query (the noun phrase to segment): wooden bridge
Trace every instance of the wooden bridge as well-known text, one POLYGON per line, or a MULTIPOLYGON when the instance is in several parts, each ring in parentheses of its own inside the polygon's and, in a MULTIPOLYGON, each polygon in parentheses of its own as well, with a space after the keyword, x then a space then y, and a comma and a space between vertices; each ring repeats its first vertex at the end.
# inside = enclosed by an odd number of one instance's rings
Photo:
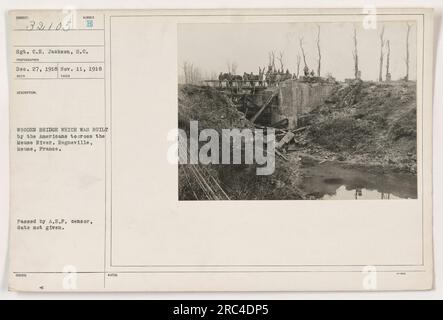
POLYGON ((314 107, 322 104, 332 91, 334 84, 316 79, 310 79, 288 80, 283 80, 274 82, 250 80, 207 80, 205 83, 217 90, 223 91, 230 99, 240 112, 245 114, 246 118, 252 122, 259 125, 277 127, 286 127, 292 129, 303 126, 310 110, 314 107))
POLYGON ((262 88, 266 88, 269 86, 271 86, 269 82, 264 80, 210 80, 204 80, 205 83, 210 86, 215 88, 232 89, 247 89, 262 88))

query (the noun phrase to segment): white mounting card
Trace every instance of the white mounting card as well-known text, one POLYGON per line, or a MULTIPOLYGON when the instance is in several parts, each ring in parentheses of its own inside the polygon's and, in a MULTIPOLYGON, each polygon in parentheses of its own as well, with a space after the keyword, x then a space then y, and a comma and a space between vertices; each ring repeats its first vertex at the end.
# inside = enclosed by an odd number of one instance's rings
POLYGON ((129 10, 20 10, 8 12, 9 33, 11 204, 9 284, 13 291, 248 291, 432 290, 433 286, 432 198, 433 9, 355 9, 129 10))

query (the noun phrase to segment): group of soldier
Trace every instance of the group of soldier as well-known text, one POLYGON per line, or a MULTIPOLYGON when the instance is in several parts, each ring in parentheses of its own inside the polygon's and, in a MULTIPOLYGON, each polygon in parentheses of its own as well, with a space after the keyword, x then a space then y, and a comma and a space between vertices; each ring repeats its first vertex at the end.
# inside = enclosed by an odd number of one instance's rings
MULTIPOLYGON (((226 73, 220 72, 218 79, 221 87, 224 83, 227 87, 240 86, 238 87, 246 86, 253 87, 258 86, 262 87, 273 86, 279 86, 279 82, 280 83, 287 80, 295 80, 299 78, 298 74, 292 73, 287 68, 285 72, 283 68, 279 69, 269 66, 267 70, 264 68, 259 67, 259 71, 258 74, 244 72, 243 76, 230 73, 226 73)), ((310 70, 306 65, 303 71, 305 79, 314 78, 315 76, 315 72, 310 70)))

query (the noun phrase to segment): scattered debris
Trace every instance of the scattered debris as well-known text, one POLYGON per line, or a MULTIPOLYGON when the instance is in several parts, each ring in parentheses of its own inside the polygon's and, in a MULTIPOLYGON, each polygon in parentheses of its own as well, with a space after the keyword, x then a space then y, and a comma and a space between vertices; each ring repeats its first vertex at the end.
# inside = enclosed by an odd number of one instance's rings
POLYGON ((275 150, 275 153, 286 161, 290 161, 289 160, 287 157, 277 150, 275 150))
POLYGON ((276 147, 277 149, 281 149, 283 147, 287 144, 291 142, 291 141, 295 136, 296 135, 292 132, 291 131, 287 132, 285 136, 277 143, 276 147))
POLYGON ((288 127, 289 121, 286 117, 285 119, 283 119, 272 124, 271 123, 271 127, 280 129, 284 129, 288 127))

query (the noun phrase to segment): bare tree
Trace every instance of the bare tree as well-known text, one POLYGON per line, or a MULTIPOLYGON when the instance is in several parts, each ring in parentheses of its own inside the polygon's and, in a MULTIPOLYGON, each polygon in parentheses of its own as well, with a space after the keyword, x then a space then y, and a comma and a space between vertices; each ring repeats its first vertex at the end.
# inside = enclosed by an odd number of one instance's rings
POLYGON ((235 74, 237 70, 238 66, 239 65, 235 62, 236 61, 232 62, 229 60, 226 62, 227 68, 228 73, 235 74))
POLYGON ((410 57, 409 42, 410 34, 412 26, 412 25, 408 23, 407 26, 406 46, 406 57, 405 61, 406 65, 406 73, 405 80, 408 81, 409 81, 410 63, 410 57))
POLYGON ((193 84, 201 84, 202 80, 202 75, 201 71, 197 67, 193 67, 192 71, 191 82, 193 84))
POLYGON ((380 36, 380 57, 379 76, 379 81, 382 82, 383 80, 383 72, 384 54, 384 49, 386 42, 384 39, 385 29, 385 25, 384 27, 383 25, 382 30, 379 36, 380 36))
POLYGON ((354 27, 354 48, 353 52, 354 64, 354 69, 355 79, 356 79, 360 78, 359 63, 358 47, 357 30, 355 26, 354 27))
POLYGON ((235 76, 238 66, 239 65, 235 62, 232 62, 231 67, 232 74, 234 74, 235 76))
POLYGON ((232 73, 231 64, 232 63, 228 60, 226 63, 227 67, 227 71, 228 73, 232 73))
POLYGON ((321 30, 320 25, 317 25, 317 41, 318 59, 318 65, 317 74, 319 78, 321 75, 321 59, 322 59, 320 43, 320 36, 321 30))
POLYGON ((183 63, 183 67, 185 84, 192 84, 193 81, 194 71, 193 72, 194 67, 192 63, 186 61, 183 63))
POLYGON ((298 79, 299 78, 300 72, 301 57, 300 54, 297 54, 297 71, 296 75, 298 79))
POLYGON ((188 63, 185 61, 183 64, 183 65, 182 69, 183 67, 184 78, 184 82, 186 85, 188 78, 188 63))
POLYGON ((303 45, 304 43, 304 39, 302 36, 299 40, 300 49, 302 54, 304 63, 305 69, 309 69, 308 64, 307 66, 306 56, 303 45))
POLYGON ((186 85, 187 84, 197 84, 201 83, 202 79, 202 74, 200 70, 191 63, 186 61, 183 64, 184 80, 186 85))
POLYGON ((386 81, 389 81, 391 79, 390 68, 390 57, 391 53, 390 40, 388 40, 386 41, 387 53, 386 70, 386 81))
POLYGON ((278 60, 280 64, 280 67, 282 71, 284 70, 284 66, 283 59, 284 54, 283 52, 279 52, 279 57, 277 57, 278 60))
POLYGON ((277 71, 276 70, 275 63, 275 53, 276 52, 272 51, 270 53, 271 60, 271 64, 273 72, 277 71))

